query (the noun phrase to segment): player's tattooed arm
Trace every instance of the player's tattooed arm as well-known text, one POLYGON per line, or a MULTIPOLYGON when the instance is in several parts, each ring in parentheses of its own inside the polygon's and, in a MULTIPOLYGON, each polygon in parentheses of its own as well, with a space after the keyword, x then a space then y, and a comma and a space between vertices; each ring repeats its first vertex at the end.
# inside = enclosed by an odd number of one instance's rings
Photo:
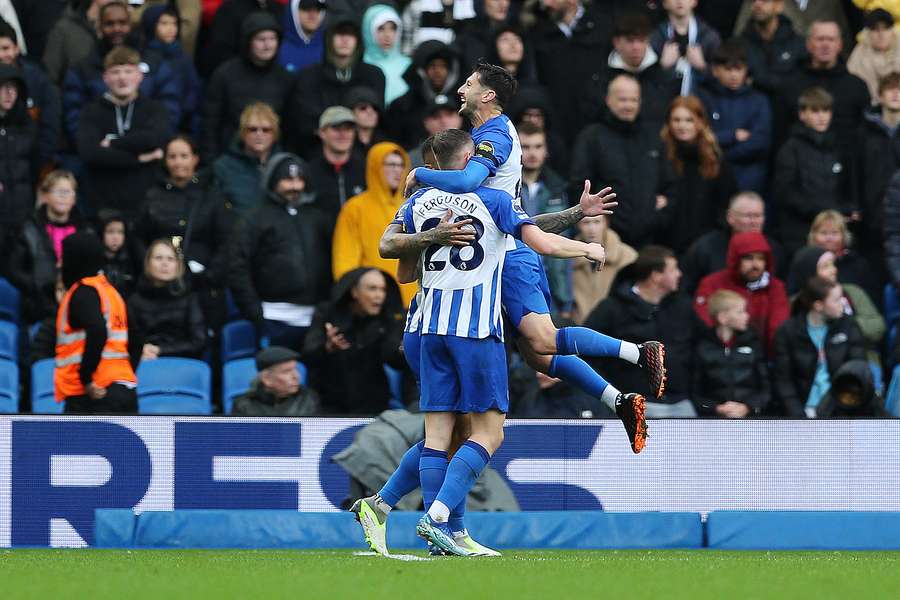
POLYGON ((616 194, 612 192, 612 188, 608 187, 602 189, 596 194, 590 194, 590 181, 586 180, 579 204, 566 210, 553 213, 547 213, 535 216, 533 220, 540 229, 549 233, 560 233, 570 228, 585 217, 590 217, 602 215, 611 215, 613 210, 618 204, 615 200, 616 194))
POLYGON ((474 227, 467 227, 473 221, 466 219, 451 223, 452 212, 448 211, 437 225, 433 229, 412 234, 404 233, 401 225, 395 224, 389 224, 380 241, 379 252, 383 259, 402 258, 411 255, 416 256, 431 245, 454 246, 465 246, 471 244, 475 238, 475 232, 474 227))

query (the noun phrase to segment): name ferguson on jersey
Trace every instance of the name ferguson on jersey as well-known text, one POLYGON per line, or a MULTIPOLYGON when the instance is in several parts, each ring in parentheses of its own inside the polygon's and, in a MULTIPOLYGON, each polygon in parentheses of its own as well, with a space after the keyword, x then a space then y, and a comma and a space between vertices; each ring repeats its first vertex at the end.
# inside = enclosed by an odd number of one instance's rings
POLYGON ((476 211, 477 205, 469 199, 462 196, 454 195, 441 195, 423 202, 416 210, 420 217, 425 217, 429 211, 439 208, 449 206, 454 206, 459 208, 463 211, 470 214, 476 211))

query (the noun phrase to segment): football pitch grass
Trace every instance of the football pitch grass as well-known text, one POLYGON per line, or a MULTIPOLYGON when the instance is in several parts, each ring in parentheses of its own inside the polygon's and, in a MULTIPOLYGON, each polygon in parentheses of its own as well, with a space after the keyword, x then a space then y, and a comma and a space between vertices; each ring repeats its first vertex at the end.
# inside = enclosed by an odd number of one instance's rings
POLYGON ((5 598, 35 598, 196 599, 255 598, 401 600, 416 598, 457 600, 469 598, 493 600, 541 598, 616 599, 652 598, 656 600, 682 599, 783 598, 900 598, 900 552, 732 552, 701 550, 619 551, 505 551, 502 558, 439 558, 427 561, 406 562, 373 556, 360 556, 349 550, 321 551, 281 550, 68 550, 18 549, 0 551, 0 580, 5 598))

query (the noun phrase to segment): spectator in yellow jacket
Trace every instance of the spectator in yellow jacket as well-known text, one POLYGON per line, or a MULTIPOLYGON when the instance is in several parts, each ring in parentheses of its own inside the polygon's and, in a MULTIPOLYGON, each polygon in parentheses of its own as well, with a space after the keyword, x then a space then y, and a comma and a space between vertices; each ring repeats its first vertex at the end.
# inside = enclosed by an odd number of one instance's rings
MULTIPOLYGON (((332 262, 334 279, 337 280, 346 273, 359 267, 376 267, 396 277, 398 265, 396 260, 382 259, 379 254, 379 241, 386 227, 394 217, 403 201, 403 184, 410 169, 410 161, 406 152, 397 144, 390 142, 381 142, 373 146, 367 154, 366 175, 367 189, 362 193, 350 198, 340 210, 333 237, 333 253, 332 262)), ((416 283, 400 285, 404 306, 408 306, 416 291, 416 283)))

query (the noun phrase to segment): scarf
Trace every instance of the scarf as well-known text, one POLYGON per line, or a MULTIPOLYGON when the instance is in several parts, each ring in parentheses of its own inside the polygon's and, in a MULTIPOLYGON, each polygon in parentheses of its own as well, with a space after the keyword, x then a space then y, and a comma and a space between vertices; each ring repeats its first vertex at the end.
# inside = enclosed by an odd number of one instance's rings
MULTIPOLYGON (((675 66, 676 72, 680 74, 682 79, 680 94, 682 96, 687 96, 691 94, 692 78, 692 68, 685 56, 680 56, 675 66)), ((695 17, 691 16, 688 26, 688 47, 696 44, 698 33, 698 25, 695 17)), ((674 40, 675 36, 675 31, 671 23, 668 23, 666 34, 668 40, 674 40)))
POLYGON ((769 286, 771 277, 769 271, 764 271, 763 275, 759 279, 755 281, 747 282, 745 287, 751 292, 753 292, 767 288, 769 286))

